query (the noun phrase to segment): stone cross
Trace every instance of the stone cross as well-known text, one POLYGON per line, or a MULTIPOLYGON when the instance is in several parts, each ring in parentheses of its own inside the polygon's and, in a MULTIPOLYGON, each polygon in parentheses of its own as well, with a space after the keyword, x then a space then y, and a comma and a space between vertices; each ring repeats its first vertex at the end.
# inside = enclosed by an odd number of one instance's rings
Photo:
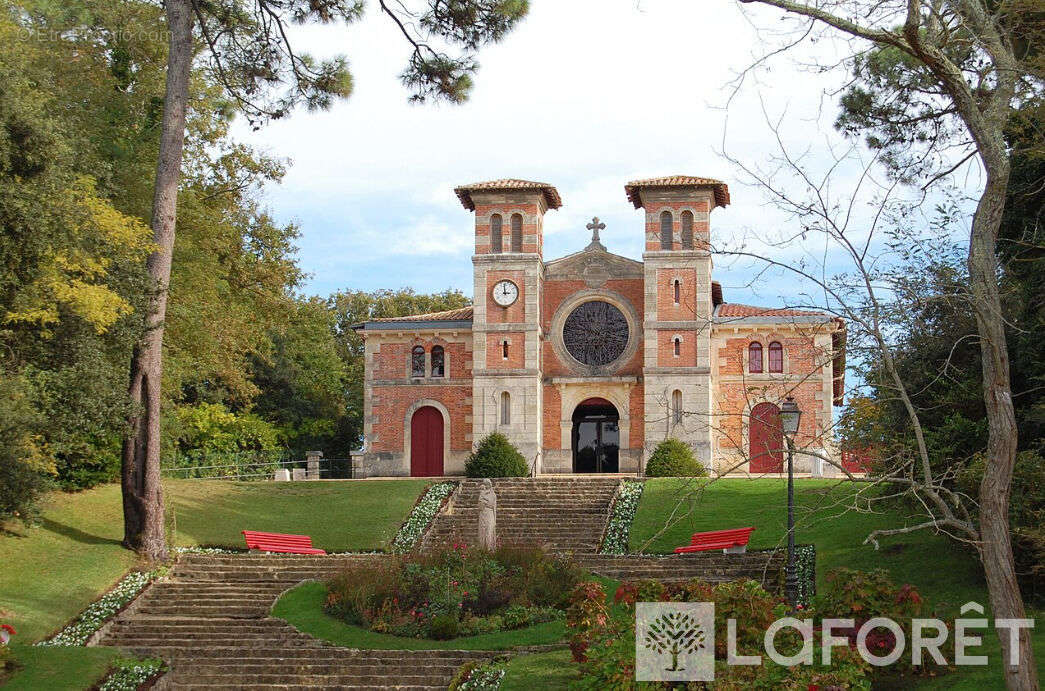
POLYGON ((606 225, 600 221, 598 217, 593 217, 592 222, 586 225, 587 229, 592 231, 592 242, 595 243, 600 242, 599 231, 605 229, 606 225))

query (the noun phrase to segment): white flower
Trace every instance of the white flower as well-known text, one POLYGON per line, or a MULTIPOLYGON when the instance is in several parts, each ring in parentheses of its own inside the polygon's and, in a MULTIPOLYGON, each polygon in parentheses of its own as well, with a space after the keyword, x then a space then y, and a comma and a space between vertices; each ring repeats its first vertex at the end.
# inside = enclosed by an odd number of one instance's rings
POLYGON ((158 570, 149 572, 134 572, 126 576, 110 591, 86 608, 79 617, 50 639, 38 642, 37 646, 82 646, 104 623, 138 595, 151 580, 156 577, 158 570))
POLYGON ((621 487, 608 524, 606 534, 600 552, 604 554, 623 554, 627 553, 630 530, 644 486, 643 482, 625 482, 621 487))

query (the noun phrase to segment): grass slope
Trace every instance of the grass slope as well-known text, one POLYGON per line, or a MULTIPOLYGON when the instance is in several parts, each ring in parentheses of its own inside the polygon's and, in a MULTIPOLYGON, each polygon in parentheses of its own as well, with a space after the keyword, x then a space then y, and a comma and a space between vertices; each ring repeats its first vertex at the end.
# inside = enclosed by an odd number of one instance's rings
MULTIPOLYGON (((4 688, 87 688, 103 673, 114 652, 83 648, 61 649, 24 647, 58 630, 138 563, 133 553, 122 548, 122 509, 119 485, 108 485, 77 493, 52 493, 43 503, 39 524, 28 528, 20 524, 8 524, 0 534, 0 619, 18 629, 16 656, 26 665, 4 688)), ((385 549, 427 482, 423 480, 291 483, 245 483, 173 479, 164 484, 175 545, 220 545, 241 548, 243 528, 312 534, 316 544, 330 551, 385 549)))
MULTIPOLYGON (((861 543, 873 529, 899 527, 913 522, 901 513, 850 513, 840 516, 854 485, 830 480, 796 480, 796 541, 816 545, 818 588, 824 585, 827 572, 841 566, 864 570, 886 569, 897 583, 912 583, 932 604, 956 615, 960 605, 972 599, 989 608, 983 571, 974 552, 960 548, 951 539, 922 531, 880 539, 881 550, 861 543)), ((693 494, 700 480, 677 478, 648 479, 632 528, 629 547, 635 552, 652 538, 645 552, 670 552, 679 545, 688 544, 692 533, 727 528, 756 526, 749 545, 754 549, 786 546, 786 479, 726 479, 716 481, 699 495, 693 494), (680 503, 682 519, 658 537, 654 537, 680 503)), ((990 656, 990 668, 964 668, 935 682, 925 681, 920 688, 1000 688, 1000 646, 993 632, 985 633, 983 653, 990 656)), ((1038 666, 1045 674, 1045 633, 1039 625, 1034 631, 1038 666)))
POLYGON ((170 502, 169 519, 176 528, 175 544, 243 547, 242 529, 276 532, 309 534, 316 546, 329 551, 354 551, 386 548, 428 481, 421 479, 337 481, 289 483, 168 480, 165 484, 170 502))
POLYGON ((346 623, 325 613, 323 609, 327 593, 326 584, 318 582, 307 582, 289 591, 278 600, 272 612, 274 616, 284 619, 299 630, 340 646, 369 649, 429 650, 436 649, 467 650, 503 650, 514 646, 546 644, 562 640, 565 636, 565 626, 562 621, 548 622, 517 630, 496 632, 441 641, 402 637, 379 633, 346 623))
POLYGON ((567 689, 572 682, 580 678, 578 666, 574 663, 569 650, 557 650, 551 652, 520 656, 512 659, 500 687, 500 691, 531 691, 537 688, 546 690, 557 689, 567 689))

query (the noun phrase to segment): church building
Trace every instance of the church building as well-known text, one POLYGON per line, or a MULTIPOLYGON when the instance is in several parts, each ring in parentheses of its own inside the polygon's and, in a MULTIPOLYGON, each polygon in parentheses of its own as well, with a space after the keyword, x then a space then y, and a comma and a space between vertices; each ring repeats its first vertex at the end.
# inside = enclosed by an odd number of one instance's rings
MULTIPOLYGON (((578 252, 547 261, 542 253, 544 215, 563 205, 558 191, 549 184, 513 179, 468 184, 454 189, 464 208, 474 214, 474 305, 462 309, 368 321, 354 327, 365 341, 364 447, 355 460, 357 476, 460 475, 476 441, 493 432, 501 432, 522 452, 534 473, 640 473, 657 443, 671 436, 688 443, 701 462, 718 473, 781 473, 785 457, 778 405, 791 396, 803 411, 795 445, 837 458, 832 436, 833 412, 843 393, 845 322, 824 313, 730 303, 712 274, 710 219, 714 209, 730 204, 729 188, 721 181, 687 175, 630 181, 624 189, 627 200, 644 214, 634 230, 646 238, 642 262, 612 253, 602 244, 598 218, 590 222, 591 242, 578 252)), ((796 471, 830 474, 833 469, 809 455, 796 456, 796 471)))

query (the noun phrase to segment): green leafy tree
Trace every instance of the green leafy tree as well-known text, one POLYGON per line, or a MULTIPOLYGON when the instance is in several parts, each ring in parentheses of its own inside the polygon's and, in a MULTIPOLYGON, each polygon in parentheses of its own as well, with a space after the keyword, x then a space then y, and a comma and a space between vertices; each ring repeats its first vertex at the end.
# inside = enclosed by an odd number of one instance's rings
POLYGON ((252 411, 279 426, 294 457, 301 458, 308 449, 323 450, 328 457, 347 457, 355 440, 343 440, 338 433, 346 411, 346 364, 340 357, 334 328, 335 314, 326 300, 315 298, 297 302, 289 320, 273 332, 271 351, 255 359, 252 380, 261 392, 253 399, 252 411))
MULTIPOLYGON (((361 0, 293 0, 289 2, 226 0, 204 3, 197 0, 168 0, 164 5, 170 40, 151 221, 156 251, 148 257, 147 270, 152 283, 145 311, 145 334, 132 354, 130 394, 134 407, 127 421, 130 431, 124 442, 122 475, 126 545, 153 560, 167 557, 163 528, 163 503, 159 469, 161 423, 163 338, 170 281, 192 69, 197 35, 208 46, 207 58, 216 82, 222 85, 237 109, 255 124, 286 115, 296 105, 322 109, 350 94, 352 83, 344 58, 320 61, 293 48, 285 28, 291 23, 355 21, 364 11, 361 0)), ((524 0, 489 3, 475 0, 447 3, 431 0, 425 12, 413 13, 403 4, 391 5, 379 0, 381 11, 394 20, 414 50, 403 79, 418 100, 441 97, 457 103, 466 97, 476 65, 470 53, 483 44, 500 39, 528 10, 524 0), (461 47, 467 54, 457 58, 431 47, 430 38, 461 47)))
MULTIPOLYGON (((1038 3, 1020 1, 999 3, 980 0, 900 0, 881 2, 778 0, 741 0, 777 8, 798 22, 800 36, 839 35, 858 44, 846 64, 853 71, 853 85, 843 99, 842 130, 865 139, 896 180, 926 189, 960 170, 965 162, 974 159, 984 171, 984 186, 973 215, 966 255, 969 280, 969 307, 976 321, 980 355, 981 389, 988 426, 987 463, 979 494, 977 525, 955 512, 932 488, 926 494, 949 525, 979 546, 994 614, 1006 618, 1025 619, 1025 608, 1017 588, 1009 532, 1008 503, 1018 444, 1006 324, 999 281, 998 242, 1012 175, 1009 129, 1019 120, 1040 122, 1045 64, 1041 48, 1045 28, 1038 3)), ((1013 642, 1001 635, 1002 650, 1020 665, 1005 665, 1005 681, 1009 689, 1037 688, 1038 680, 1030 634, 1024 629, 1015 643, 1019 654, 1010 654, 1013 642)), ((921 428, 912 424, 919 451, 919 483, 929 489, 936 481, 921 428)), ((908 416, 917 419, 917 411, 908 403, 908 416)), ((1039 125, 1035 151, 1042 151, 1039 125)))

